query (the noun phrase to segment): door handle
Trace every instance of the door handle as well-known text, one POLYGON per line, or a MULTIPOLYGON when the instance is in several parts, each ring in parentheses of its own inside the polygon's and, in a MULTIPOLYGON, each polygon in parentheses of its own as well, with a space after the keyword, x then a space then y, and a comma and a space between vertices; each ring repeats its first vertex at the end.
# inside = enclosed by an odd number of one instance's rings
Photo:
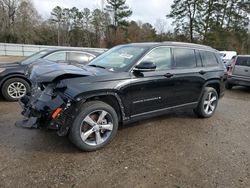
POLYGON ((199 74, 203 75, 207 73, 203 70, 202 70, 198 72, 200 73, 199 74))
POLYGON ((248 72, 247 68, 246 70, 245 68, 245 72, 248 72))
POLYGON ((170 78, 174 76, 175 75, 171 73, 167 73, 164 75, 166 78, 170 78))

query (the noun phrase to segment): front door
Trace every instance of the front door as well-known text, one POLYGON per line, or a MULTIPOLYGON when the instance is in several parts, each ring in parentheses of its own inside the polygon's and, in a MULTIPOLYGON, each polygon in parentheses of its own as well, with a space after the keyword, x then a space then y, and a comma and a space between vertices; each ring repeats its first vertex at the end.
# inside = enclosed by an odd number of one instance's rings
POLYGON ((173 71, 171 69, 172 65, 172 61, 171 48, 167 47, 157 47, 148 53, 140 62, 153 62, 156 66, 156 70, 149 72, 144 72, 138 75, 132 74, 131 84, 129 90, 131 113, 132 116, 136 116, 151 112, 174 105, 174 93, 173 91, 174 83, 172 80, 173 71))

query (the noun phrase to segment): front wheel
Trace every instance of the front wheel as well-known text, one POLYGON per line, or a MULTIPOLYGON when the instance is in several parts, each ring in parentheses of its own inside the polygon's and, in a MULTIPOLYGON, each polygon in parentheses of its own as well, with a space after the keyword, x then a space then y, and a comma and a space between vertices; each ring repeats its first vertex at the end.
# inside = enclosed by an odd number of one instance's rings
POLYGON ((214 113, 217 107, 218 101, 218 96, 217 92, 214 88, 210 87, 206 87, 204 90, 203 96, 202 96, 198 105, 196 109, 194 109, 195 114, 202 118, 207 118, 211 117, 214 113))
POLYGON ((72 128, 71 126, 69 137, 72 143, 76 145, 80 149, 84 151, 94 151, 99 149, 103 147, 108 144, 117 133, 118 125, 118 118, 117 114, 113 108, 109 105, 103 102, 99 101, 91 101, 83 104, 80 111, 77 116, 73 123, 72 128))
POLYGON ((12 78, 6 81, 5 82, 2 87, 2 94, 5 99, 9 101, 16 101, 20 99, 21 98, 26 95, 26 93, 30 91, 30 87, 29 83, 25 80, 21 78, 12 78))

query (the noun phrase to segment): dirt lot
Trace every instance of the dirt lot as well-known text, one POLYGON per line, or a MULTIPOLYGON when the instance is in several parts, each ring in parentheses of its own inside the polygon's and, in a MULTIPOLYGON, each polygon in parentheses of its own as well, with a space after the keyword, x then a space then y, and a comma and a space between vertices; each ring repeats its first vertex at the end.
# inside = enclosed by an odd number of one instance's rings
POLYGON ((227 92, 225 96, 220 102, 216 113, 211 119, 197 119, 192 112, 180 112, 140 122, 120 128, 117 135, 110 145, 99 151, 90 153, 81 152, 72 145, 66 137, 59 137, 52 131, 29 130, 18 128, 14 126, 15 121, 20 119, 20 108, 17 103, 11 103, 0 100, 0 187, 134 187, 138 188, 165 187, 175 188, 200 187, 206 188, 217 187, 233 188, 238 187, 250 187, 250 101, 250 89, 240 87, 227 92))
POLYGON ((21 60, 25 58, 26 57, 12 56, 0 56, 0 65, 2 63, 9 62, 13 62, 21 60))

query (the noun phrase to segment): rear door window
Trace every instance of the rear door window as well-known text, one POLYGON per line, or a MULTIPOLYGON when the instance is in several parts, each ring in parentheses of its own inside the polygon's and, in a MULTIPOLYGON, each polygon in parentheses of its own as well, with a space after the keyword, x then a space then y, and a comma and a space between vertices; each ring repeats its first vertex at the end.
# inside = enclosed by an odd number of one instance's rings
POLYGON ((65 61, 66 59, 66 52, 57 52, 53 53, 45 57, 44 59, 52 61, 65 61))
POLYGON ((193 49, 177 48, 173 48, 174 60, 176 69, 177 68, 193 68, 197 66, 196 62, 196 58, 195 51, 193 49))
POLYGON ((86 63, 93 59, 95 57, 91 55, 86 53, 80 52, 69 52, 68 55, 68 60, 73 61, 75 61, 81 63, 86 63))
POLYGON ((241 66, 249 66, 250 68, 250 57, 238 57, 236 63, 236 65, 241 66))
POLYGON ((208 67, 218 66, 218 64, 215 54, 212 52, 204 51, 200 51, 201 58, 202 60, 203 66, 208 67))
POLYGON ((195 50, 196 59, 197 65, 197 67, 202 67, 202 63, 200 54, 198 50, 195 50))

